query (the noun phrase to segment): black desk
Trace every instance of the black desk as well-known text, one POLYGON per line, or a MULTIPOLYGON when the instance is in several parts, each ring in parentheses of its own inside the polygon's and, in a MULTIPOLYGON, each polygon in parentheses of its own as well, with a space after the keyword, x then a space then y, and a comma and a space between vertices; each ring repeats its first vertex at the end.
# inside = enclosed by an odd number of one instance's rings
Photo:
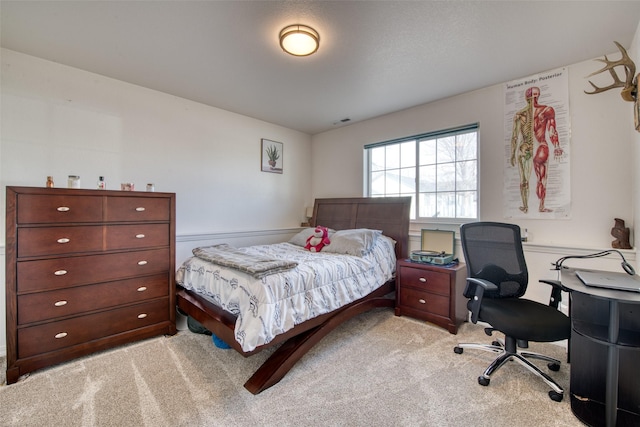
POLYGON ((561 282, 570 292, 570 312, 572 329, 570 344, 570 394, 572 411, 582 421, 591 426, 640 426, 640 293, 609 290, 585 286, 575 275, 574 269, 563 269, 561 273, 561 282))

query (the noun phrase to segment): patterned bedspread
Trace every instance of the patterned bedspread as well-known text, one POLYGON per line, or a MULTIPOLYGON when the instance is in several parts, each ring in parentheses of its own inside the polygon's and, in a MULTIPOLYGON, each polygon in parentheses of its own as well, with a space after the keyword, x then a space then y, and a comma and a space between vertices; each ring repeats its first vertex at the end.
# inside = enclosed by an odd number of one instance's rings
POLYGON ((234 335, 244 351, 250 351, 261 345, 268 343, 276 336, 311 318, 327 313, 367 295, 392 278, 395 272, 394 240, 381 235, 370 254, 362 257, 321 252, 313 253, 291 243, 282 243, 241 248, 247 253, 266 258, 286 260, 297 263, 296 267, 287 271, 269 275, 257 279, 241 271, 213 264, 194 256, 185 261, 176 272, 176 282, 185 288, 196 292, 215 304, 237 316, 234 335))

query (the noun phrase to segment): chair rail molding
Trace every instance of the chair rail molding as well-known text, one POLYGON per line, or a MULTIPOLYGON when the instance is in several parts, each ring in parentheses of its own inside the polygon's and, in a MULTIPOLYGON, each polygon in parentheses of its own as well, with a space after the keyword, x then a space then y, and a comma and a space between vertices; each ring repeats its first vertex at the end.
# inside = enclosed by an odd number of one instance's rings
POLYGON ((294 227, 294 228, 259 230, 228 231, 220 232, 206 232, 198 233, 176 234, 176 242, 204 241, 209 240, 232 239, 266 237, 295 234, 304 228, 301 227, 294 227))

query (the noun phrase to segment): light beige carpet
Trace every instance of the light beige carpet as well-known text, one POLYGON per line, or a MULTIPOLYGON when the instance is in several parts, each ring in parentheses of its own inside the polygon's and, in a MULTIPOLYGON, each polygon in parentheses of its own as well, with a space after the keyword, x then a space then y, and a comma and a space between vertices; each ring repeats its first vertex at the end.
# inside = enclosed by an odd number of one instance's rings
MULTIPOLYGON (((215 348, 209 337, 184 331, 172 337, 159 337, 87 357, 33 373, 10 386, 0 386, 0 426, 361 426, 582 426, 571 413, 568 394, 568 364, 552 375, 566 389, 564 402, 558 403, 549 400, 547 385, 512 361, 495 374, 489 387, 478 386, 477 378, 493 358, 489 353, 468 350, 460 356, 451 351, 458 342, 490 342, 480 326, 465 323, 456 336, 440 328, 406 317, 395 317, 390 309, 378 309, 355 318, 336 329, 299 362, 280 383, 256 396, 245 390, 243 384, 267 356, 264 352, 245 359, 234 351, 215 348)), ((563 348, 550 344, 532 344, 531 349, 566 360, 563 348)), ((1 380, 4 385, 4 365, 1 380)))

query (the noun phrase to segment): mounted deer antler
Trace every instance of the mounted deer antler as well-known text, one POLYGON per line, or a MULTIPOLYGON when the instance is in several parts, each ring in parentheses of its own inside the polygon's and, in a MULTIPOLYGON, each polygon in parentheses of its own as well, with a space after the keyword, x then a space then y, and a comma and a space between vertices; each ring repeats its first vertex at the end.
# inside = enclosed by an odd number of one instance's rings
POLYGON ((594 94, 603 92, 613 88, 619 87, 623 88, 621 94, 624 100, 634 102, 637 98, 637 91, 638 77, 635 75, 636 67, 633 61, 629 57, 627 52, 618 42, 614 41, 623 56, 619 61, 610 61, 605 54, 604 59, 595 59, 602 62, 606 65, 601 69, 586 77, 590 77, 605 71, 609 71, 614 81, 611 85, 600 88, 590 81, 589 82, 595 91, 589 92, 585 91, 586 94, 594 94), (619 77, 615 69, 618 66, 623 66, 625 70, 625 81, 623 82, 619 77))

